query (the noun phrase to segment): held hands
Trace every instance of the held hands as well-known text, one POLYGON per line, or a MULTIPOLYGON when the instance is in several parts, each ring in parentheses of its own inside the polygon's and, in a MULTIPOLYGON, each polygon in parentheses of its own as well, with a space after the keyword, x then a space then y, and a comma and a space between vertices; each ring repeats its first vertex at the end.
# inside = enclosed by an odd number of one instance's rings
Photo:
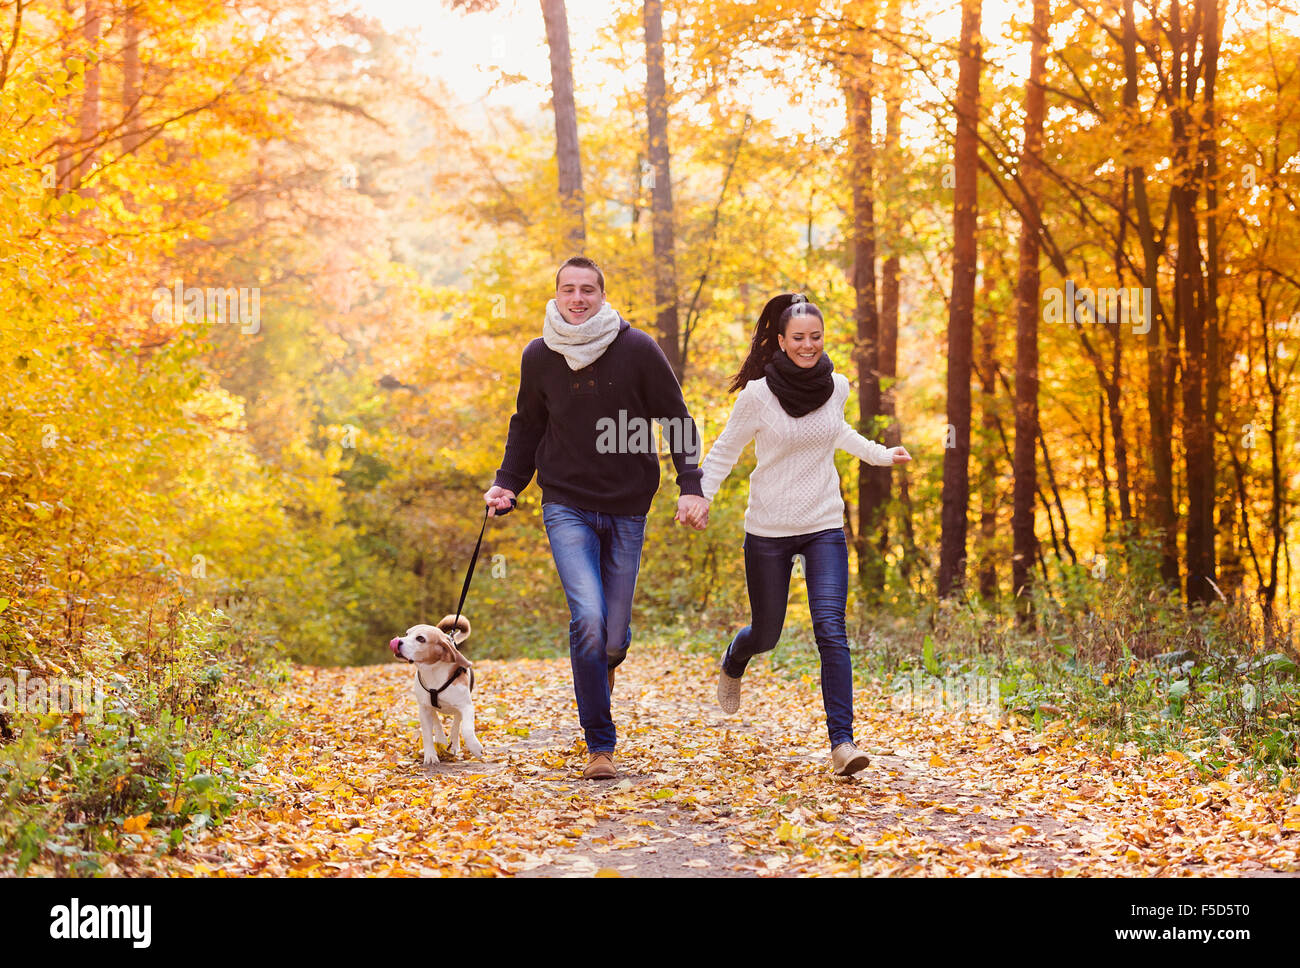
POLYGON ((894 464, 900 464, 910 462, 912 459, 904 447, 898 446, 889 450, 894 464))
POLYGON ((507 513, 511 510, 518 496, 513 491, 494 485, 484 495, 485 504, 489 507, 488 516, 492 517, 498 516, 498 512, 507 513))
POLYGON ((710 502, 701 496, 695 495, 682 495, 679 499, 674 521, 690 526, 696 530, 704 530, 707 524, 710 502))
MULTIPOLYGON (((684 495, 679 500, 675 520, 683 524, 687 524, 696 530, 704 530, 708 520, 709 502, 700 496, 684 495)), ((498 516, 498 512, 508 512, 512 507, 517 497, 515 493, 507 489, 495 485, 484 494, 484 500, 489 509, 488 516, 498 516)))

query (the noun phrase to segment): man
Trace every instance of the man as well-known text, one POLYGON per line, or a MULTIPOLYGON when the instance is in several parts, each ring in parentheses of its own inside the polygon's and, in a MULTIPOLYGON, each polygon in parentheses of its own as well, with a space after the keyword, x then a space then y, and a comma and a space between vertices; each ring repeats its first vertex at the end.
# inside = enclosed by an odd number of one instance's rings
POLYGON ((698 436, 675 377, 662 351, 649 335, 632 327, 606 302, 603 272, 591 259, 574 256, 557 271, 555 297, 547 306, 542 337, 531 341, 523 352, 516 410, 510 422, 504 457, 492 487, 483 495, 492 515, 508 512, 535 472, 542 491, 543 517, 554 561, 570 608, 570 651, 576 701, 590 756, 583 778, 608 779, 615 777, 616 732, 609 707, 616 669, 626 656, 631 640, 630 619, 647 513, 659 484, 659 462, 650 427, 656 419, 686 430, 667 438, 681 491, 675 520, 702 530, 709 506, 702 496, 698 436))

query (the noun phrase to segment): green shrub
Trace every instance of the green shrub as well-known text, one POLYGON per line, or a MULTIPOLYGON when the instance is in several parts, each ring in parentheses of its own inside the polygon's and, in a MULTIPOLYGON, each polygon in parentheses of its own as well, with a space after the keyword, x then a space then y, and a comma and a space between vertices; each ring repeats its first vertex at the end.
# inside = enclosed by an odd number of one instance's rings
POLYGON ((171 609, 151 637, 139 637, 140 628, 100 629, 68 662, 75 677, 87 671, 103 685, 102 715, 21 713, 11 717, 13 741, 0 746, 0 781, 5 805, 0 814, 0 869, 21 874, 33 869, 64 875, 97 873, 113 855, 139 850, 146 842, 157 851, 175 848, 188 830, 214 825, 238 805, 237 773, 256 760, 269 732, 276 727, 272 702, 274 688, 285 680, 285 662, 264 652, 218 610, 197 614, 171 609))

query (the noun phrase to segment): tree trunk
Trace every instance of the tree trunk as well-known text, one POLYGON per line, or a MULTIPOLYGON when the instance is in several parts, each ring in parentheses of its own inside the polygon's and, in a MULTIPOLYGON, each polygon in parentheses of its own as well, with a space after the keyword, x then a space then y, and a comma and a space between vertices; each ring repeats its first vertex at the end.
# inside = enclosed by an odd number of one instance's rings
POLYGON ((580 254, 585 250, 585 234, 584 203, 573 78, 565 0, 541 0, 549 51, 556 132, 559 195, 566 222, 564 242, 569 255, 580 254))
POLYGON ((83 194, 94 194, 91 188, 82 189, 82 184, 90 173, 94 158, 93 143, 99 132, 100 95, 100 64, 97 50, 100 30, 101 17, 98 0, 85 0, 82 32, 85 48, 83 55, 85 63, 85 78, 78 123, 79 157, 71 172, 71 185, 83 194))
MULTIPOLYGON (((995 329, 997 320, 992 312, 985 312, 980 325, 980 356, 978 368, 981 384, 981 450, 979 486, 981 498, 979 544, 978 584, 980 597, 988 603, 997 598, 996 554, 993 546, 996 537, 997 497, 996 437, 997 431, 996 394, 997 369, 995 329)), ((987 306, 991 301, 993 286, 992 274, 986 271, 982 288, 983 303, 987 306)))
MULTIPOLYGON (((68 120, 68 132, 56 140, 55 175, 55 194, 64 194, 72 188, 73 158, 70 129, 73 106, 73 95, 69 94, 62 101, 63 114, 68 120)), ((71 73, 71 60, 76 54, 75 34, 70 30, 64 32, 60 38, 62 53, 62 67, 66 72, 71 73)), ((70 22, 75 10, 74 0, 64 0, 64 10, 70 22)))
POLYGON ((658 341, 680 383, 684 377, 684 363, 679 332, 677 282, 674 249, 674 216, 668 136, 668 115, 662 25, 662 0, 645 0, 643 7, 647 70, 646 98, 647 104, 649 159, 652 166, 651 196, 652 200, 652 239, 657 330, 658 341))
POLYGON ((1218 172, 1215 94, 1220 46, 1220 13, 1218 0, 1202 0, 1203 48, 1205 116, 1202 123, 1200 153, 1204 162, 1207 254, 1205 312, 1206 338, 1206 405, 1205 420, 1209 451, 1207 506, 1204 513, 1209 533, 1209 553, 1211 570, 1217 566, 1214 508, 1216 484, 1215 428, 1217 424, 1221 384, 1223 376, 1218 298, 1218 282, 1220 269, 1217 184, 1218 172))
POLYGON ((1097 402, 1098 424, 1099 432, 1097 452, 1098 469, 1101 485, 1101 501, 1103 510, 1104 524, 1103 533, 1107 534, 1111 531, 1113 512, 1109 475, 1106 454, 1106 396, 1104 392, 1098 395, 1097 402))
MULTIPOLYGON (((898 330, 901 260, 896 246, 903 233, 898 205, 891 203, 892 194, 886 186, 882 195, 882 208, 887 228, 884 258, 882 262, 879 328, 879 351, 877 363, 880 391, 879 410, 885 424, 881 441, 889 448, 901 446, 901 431, 897 418, 895 381, 897 376, 898 330)), ((896 73, 899 57, 891 46, 886 59, 884 153, 884 171, 891 172, 897 170, 900 135, 901 101, 896 73)), ((882 560, 889 548, 891 490, 895 472, 900 474, 900 496, 905 465, 898 465, 893 472, 887 471, 880 475, 880 502, 885 511, 880 518, 878 548, 882 560)), ((886 28, 893 34, 899 30, 899 0, 891 0, 888 6, 886 28)), ((899 505, 899 513, 910 513, 910 502, 899 505)), ((902 528, 910 534, 912 524, 908 520, 902 528)))
POLYGON ((955 170, 953 280, 948 329, 947 412, 952 446, 944 448, 940 559, 938 573, 938 593, 943 599, 959 593, 965 581, 970 442, 973 308, 977 255, 976 247, 978 150, 977 131, 981 49, 980 30, 981 0, 963 0, 954 157, 955 170))
MULTIPOLYGON (((1220 361, 1234 359, 1238 348, 1244 348, 1242 337, 1248 338, 1248 330, 1226 347, 1221 344, 1219 334, 1217 277, 1219 269, 1217 218, 1211 213, 1207 227, 1207 251, 1210 287, 1209 307, 1212 315, 1214 339, 1211 413, 1215 414, 1214 425, 1223 435, 1227 445, 1225 450, 1235 469, 1238 465, 1233 452, 1239 447, 1255 448, 1254 427, 1245 427, 1232 409, 1232 364, 1224 366, 1220 361), (1218 416, 1220 396, 1224 402, 1222 419, 1218 416), (1247 432, 1252 435, 1252 439, 1242 439, 1247 432)), ((1249 536, 1245 528, 1238 534, 1238 494, 1231 481, 1225 480, 1222 485, 1216 533, 1219 540, 1219 585, 1229 602, 1236 603, 1244 586, 1245 566, 1241 552, 1249 536)), ((1207 183, 1207 210, 1213 214, 1217 206, 1217 160, 1212 152, 1207 183)), ((1207 124, 1213 131, 1213 118, 1207 118, 1207 124)))
MULTIPOLYGON (((855 359, 858 375, 859 409, 858 431, 874 440, 880 403, 878 364, 879 319, 876 298, 874 198, 871 130, 872 112, 868 54, 860 54, 849 62, 845 84, 848 118, 853 214, 853 259, 852 274, 855 297, 856 340, 855 359)), ((884 586, 883 560, 878 547, 878 536, 884 510, 879 477, 884 470, 859 462, 858 517, 855 540, 860 588, 873 597, 878 597, 884 586)))
POLYGON ((125 36, 122 57, 122 104, 123 127, 122 150, 125 155, 133 152, 140 144, 142 82, 139 52, 139 23, 133 6, 127 6, 123 12, 125 36))
POLYGON ((1268 317, 1264 315, 1262 328, 1264 332, 1263 347, 1265 358, 1265 377, 1269 395, 1270 501, 1269 524, 1271 543, 1269 577, 1258 593, 1266 615, 1273 617, 1279 580, 1279 552, 1284 540, 1282 509, 1286 499, 1284 490, 1280 452, 1282 379, 1280 354, 1277 353, 1277 344, 1270 343, 1268 317))
POLYGON ((1205 403, 1206 359, 1205 294, 1197 206, 1200 194, 1199 172, 1192 158, 1194 148, 1199 151, 1199 137, 1194 147, 1193 123, 1187 104, 1195 100, 1198 73, 1194 68, 1196 33, 1182 30, 1181 0, 1173 0, 1169 17, 1173 64, 1170 86, 1175 181, 1171 190, 1177 230, 1177 251, 1175 259, 1175 317, 1181 324, 1185 351, 1182 361, 1183 430, 1187 492, 1186 548, 1187 564, 1186 595, 1188 603, 1207 603, 1214 598, 1211 583, 1215 579, 1213 513, 1213 442, 1205 403))
POLYGON ((1128 458, 1120 391, 1123 375, 1123 362, 1121 350, 1121 325, 1112 326, 1112 359, 1111 378, 1106 384, 1105 389, 1112 432, 1121 525, 1124 530, 1133 523, 1133 513, 1131 505, 1128 458))
MULTIPOLYGON (((1176 517, 1173 496, 1173 468, 1170 408, 1167 404, 1169 386, 1173 376, 1170 361, 1176 350, 1167 345, 1176 329, 1169 326, 1159 293, 1159 257, 1146 189, 1145 169, 1139 165, 1128 169, 1133 185, 1135 211, 1143 254, 1143 284, 1150 303, 1151 325, 1147 333, 1147 405, 1151 439, 1152 493, 1146 502, 1152 525, 1162 536, 1161 559, 1162 580, 1171 588, 1178 587, 1180 574, 1177 551, 1176 517)), ((1137 72, 1137 35, 1132 0, 1124 0, 1123 29, 1122 39, 1125 77, 1123 103, 1132 123, 1136 125, 1138 108, 1137 72)))

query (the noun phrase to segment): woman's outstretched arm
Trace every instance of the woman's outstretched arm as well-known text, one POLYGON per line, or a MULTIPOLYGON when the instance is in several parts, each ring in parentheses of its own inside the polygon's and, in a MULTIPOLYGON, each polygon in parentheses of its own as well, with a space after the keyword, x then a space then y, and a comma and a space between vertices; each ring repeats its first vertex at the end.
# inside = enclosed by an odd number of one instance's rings
POLYGON ((894 450, 864 437, 858 433, 845 421, 836 442, 836 449, 843 449, 869 464, 876 466, 891 466, 895 463, 894 450))
POLYGON ((744 448, 754 437, 758 429, 759 417, 758 405, 748 386, 739 392, 731 414, 723 431, 714 443, 701 467, 703 472, 702 487, 704 497, 711 501, 723 481, 731 471, 744 448))

